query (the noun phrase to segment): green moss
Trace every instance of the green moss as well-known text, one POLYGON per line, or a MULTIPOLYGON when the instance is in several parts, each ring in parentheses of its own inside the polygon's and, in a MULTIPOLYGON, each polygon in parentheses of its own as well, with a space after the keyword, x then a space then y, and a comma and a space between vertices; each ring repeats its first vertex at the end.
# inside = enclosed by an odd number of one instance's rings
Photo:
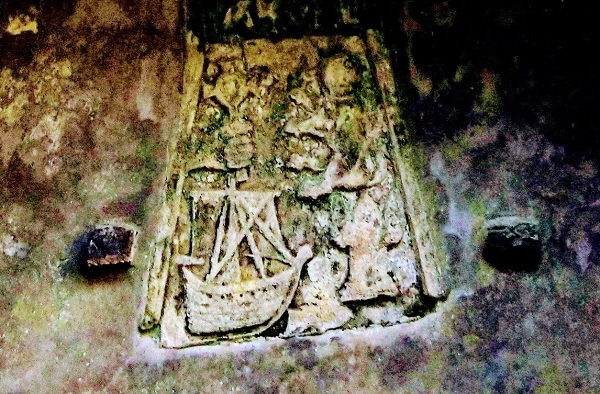
POLYGON ((183 141, 179 143, 179 149, 178 149, 183 155, 188 156, 192 155, 198 152, 200 149, 202 145, 201 141, 197 139, 190 139, 192 140, 183 141))
POLYGON ((298 178, 297 186, 295 192, 300 194, 303 189, 313 186, 316 186, 322 183, 325 179, 324 173, 317 174, 313 174, 306 172, 302 172, 298 178))
POLYGON ((273 158, 265 162, 261 162, 256 165, 257 173, 259 177, 264 178, 275 178, 279 176, 284 175, 282 169, 277 167, 277 159, 273 158))
POLYGON ((466 197, 468 198, 469 202, 469 208, 471 212, 474 217, 485 217, 487 210, 485 201, 483 200, 481 196, 472 192, 470 193, 466 193, 466 197))
POLYGON ((352 93, 354 100, 361 109, 370 111, 375 110, 378 105, 383 102, 381 91, 377 87, 374 81, 369 65, 364 62, 364 58, 362 56, 355 54, 348 54, 348 58, 353 68, 357 70, 360 77, 358 81, 352 85, 352 93))
POLYGON ((193 240, 194 239, 200 239, 203 237, 204 233, 204 225, 209 219, 205 211, 200 211, 197 213, 197 217, 196 219, 192 224, 192 230, 191 228, 193 240))
POLYGON ((231 139, 231 137, 225 134, 219 133, 207 135, 192 136, 192 138, 180 144, 179 151, 182 152, 183 156, 189 158, 194 157, 202 158, 214 156, 219 160, 223 160, 224 156, 224 147, 228 144, 231 139))
POLYGON ((447 161, 456 161, 463 157, 469 153, 473 146, 473 139, 471 134, 462 134, 457 138, 451 141, 446 142, 442 147, 442 153, 447 161))
POLYGON ((489 265, 485 261, 480 261, 478 265, 477 274, 477 281, 480 287, 484 287, 491 286, 494 281, 496 270, 489 265))
MULTIPOLYGON (((227 146, 233 138, 233 137, 227 134, 219 133, 217 135, 217 140, 220 142, 218 143, 225 145, 223 146, 227 146)), ((206 145, 208 145, 207 143, 206 145)))
POLYGON ((161 329, 160 325, 155 325, 154 327, 149 330, 144 332, 144 334, 148 335, 153 338, 158 340, 160 337, 161 333, 161 329))
POLYGON ((481 338, 476 335, 472 333, 466 335, 464 335, 462 339, 465 349, 472 349, 478 345, 481 341, 481 338))
POLYGON ((444 157, 447 161, 456 161, 462 157, 464 153, 463 150, 459 144, 455 142, 448 142, 442 146, 442 153, 444 157))
POLYGON ((344 214, 354 209, 354 201, 349 198, 349 193, 345 192, 334 191, 328 195, 327 201, 328 201, 330 212, 333 214, 344 214))
POLYGON ((212 135, 216 131, 222 128, 230 119, 230 114, 226 110, 219 107, 209 106, 203 112, 201 108, 196 118, 196 124, 193 131, 198 135, 212 135))
POLYGON ((36 209, 36 208, 42 200, 42 196, 38 193, 34 192, 31 192, 27 194, 26 193, 25 198, 26 202, 34 209, 36 209))
POLYGON ((358 161, 360 154, 363 141, 360 119, 356 119, 361 115, 357 115, 355 108, 343 108, 340 112, 340 117, 344 118, 342 126, 337 132, 338 136, 337 140, 338 148, 340 152, 346 160, 348 166, 351 167, 358 161))
POLYGON ((289 106, 288 100, 284 96, 280 100, 276 101, 272 104, 271 111, 269 115, 269 121, 273 123, 277 123, 281 121, 286 119, 289 106))
POLYGON ((178 174, 173 174, 167 184, 166 193, 166 200, 169 201, 174 197, 177 187, 178 178, 178 174))
POLYGON ((483 82, 482 87, 481 93, 477 102, 476 107, 490 116, 497 114, 501 107, 501 100, 497 90, 498 83, 499 77, 494 74, 487 76, 487 80, 483 82))
POLYGON ((304 70, 304 67, 299 67, 295 72, 289 75, 288 74, 287 83, 287 87, 288 91, 289 91, 296 88, 300 88, 302 85, 302 74, 304 70))
POLYGON ((341 141, 341 152, 346 159, 348 166, 351 167, 355 165, 358 160, 360 153, 361 144, 358 141, 348 136, 341 141))
POLYGON ((155 156, 156 144, 150 138, 144 137, 139 142, 136 151, 136 156, 141 159, 143 163, 155 163, 155 156))
POLYGON ((442 392, 442 382, 440 378, 447 366, 447 361, 442 353, 438 352, 432 352, 427 364, 427 368, 423 371, 419 371, 420 376, 424 386, 430 392, 442 392))
POLYGON ((94 97, 92 103, 91 110, 91 114, 89 115, 93 116, 97 115, 100 111, 100 110, 102 103, 102 99, 98 97, 94 97))
POLYGON ((523 179, 517 175, 513 174, 509 180, 509 185, 513 190, 518 191, 524 190, 523 179))
POLYGON ((136 156, 141 162, 141 168, 139 169, 140 183, 143 190, 151 187, 157 175, 157 173, 161 167, 159 162, 156 157, 156 153, 159 149, 156 142, 150 138, 144 137, 140 141, 136 150, 136 156))
POLYGON ((541 376, 542 384, 536 387, 534 391, 535 394, 560 394, 569 392, 573 387, 572 380, 562 373, 560 369, 556 364, 549 365, 542 373, 541 376))
POLYGON ((473 148, 473 140, 471 135, 469 134, 464 134, 459 136, 458 140, 458 144, 463 150, 467 151, 473 148))

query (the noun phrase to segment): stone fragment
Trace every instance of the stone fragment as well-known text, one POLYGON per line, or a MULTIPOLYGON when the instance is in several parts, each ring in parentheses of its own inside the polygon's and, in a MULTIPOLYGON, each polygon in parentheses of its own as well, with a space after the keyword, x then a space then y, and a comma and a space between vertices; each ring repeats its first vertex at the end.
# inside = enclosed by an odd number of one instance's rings
POLYGON ((341 40, 342 42, 342 47, 349 52, 361 55, 366 55, 366 49, 365 44, 363 40, 357 36, 352 36, 350 37, 345 37, 341 40))
POLYGON ((411 321, 415 319, 413 318, 405 316, 403 307, 391 302, 387 302, 380 306, 363 306, 358 309, 356 319, 366 325, 370 325, 373 324, 381 326, 387 326, 411 321))
POLYGON ((315 67, 319 61, 319 56, 315 47, 306 39, 289 39, 276 42, 272 42, 262 39, 258 39, 243 42, 244 53, 247 65, 249 69, 259 66, 265 66, 278 72, 282 80, 288 79, 286 78, 295 72, 302 66, 309 68, 315 67))
POLYGON ((339 294, 343 302, 373 299, 381 295, 398 296, 398 289, 393 279, 389 274, 391 271, 386 248, 380 245, 379 241, 382 237, 383 216, 378 205, 369 192, 362 192, 355 209, 352 221, 348 222, 342 230, 340 236, 337 240, 342 247, 348 247, 350 251, 349 256, 349 263, 350 271, 348 280, 339 294))
POLYGON ((308 169, 312 171, 322 171, 326 168, 327 160, 329 157, 331 152, 327 145, 326 145, 319 140, 305 137, 300 139, 296 138, 290 138, 290 151, 291 155, 287 166, 294 169, 299 170, 308 169))
POLYGON ((335 300, 327 300, 321 302, 317 305, 304 305, 297 309, 292 309, 288 310, 289 318, 285 333, 282 335, 286 337, 304 334, 320 334, 332 329, 339 328, 345 324, 352 318, 353 314, 351 310, 335 300))
POLYGON ((15 240, 12 235, 4 235, 0 241, 0 252, 4 253, 7 256, 22 259, 26 258, 29 254, 31 247, 28 243, 22 242, 15 240))
POLYGON ((120 265, 122 264, 131 265, 136 244, 137 232, 123 227, 110 226, 100 226, 91 231, 88 236, 87 243, 87 267, 113 265, 120 265))
POLYGON ((238 169, 249 166, 254 155, 254 146, 252 140, 252 125, 247 122, 237 120, 224 127, 223 132, 227 139, 227 143, 224 149, 224 157, 228 168, 234 169, 238 169))
POLYGON ((491 265, 501 271, 518 272, 531 272, 536 270, 541 262, 542 253, 538 232, 538 224, 535 220, 526 219, 514 216, 507 216, 494 219, 487 222, 485 226, 488 232, 482 253, 485 260, 491 265))
POLYGON ((217 43, 212 44, 208 45, 206 53, 207 60, 211 62, 236 59, 242 59, 242 48, 237 45, 233 45, 217 43))
POLYGON ((588 269, 595 264, 600 263, 600 210, 596 205, 575 210, 569 215, 572 219, 568 221, 568 226, 563 232, 563 243, 566 247, 567 261, 574 265, 581 274, 585 274, 588 269))

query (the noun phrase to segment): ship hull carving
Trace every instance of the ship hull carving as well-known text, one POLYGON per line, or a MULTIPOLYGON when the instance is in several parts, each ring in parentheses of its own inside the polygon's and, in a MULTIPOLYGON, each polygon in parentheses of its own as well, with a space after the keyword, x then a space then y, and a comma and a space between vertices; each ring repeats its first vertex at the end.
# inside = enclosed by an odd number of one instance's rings
POLYGON ((259 279, 252 283, 244 283, 221 286, 201 281, 187 267, 181 268, 185 279, 186 299, 186 314, 188 331, 197 335, 222 335, 227 333, 247 329, 246 334, 258 334, 267 329, 280 318, 287 308, 298 285, 300 273, 295 266, 275 276, 264 279, 259 279))

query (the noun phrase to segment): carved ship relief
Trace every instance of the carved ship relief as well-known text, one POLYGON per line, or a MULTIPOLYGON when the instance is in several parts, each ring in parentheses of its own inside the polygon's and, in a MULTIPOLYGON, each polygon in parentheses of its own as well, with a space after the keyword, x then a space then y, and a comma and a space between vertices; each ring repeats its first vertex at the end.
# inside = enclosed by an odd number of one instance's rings
POLYGON ((436 298, 443 296, 440 275, 443 264, 421 196, 419 182, 411 167, 409 154, 396 135, 392 71, 375 32, 371 31, 364 37, 325 36, 271 41, 260 39, 225 44, 216 43, 201 45, 189 34, 180 131, 173 139, 162 217, 147 281, 147 296, 142 331, 158 332, 162 347, 176 348, 227 341, 244 340, 262 335, 288 337, 323 333, 327 330, 398 324, 420 317, 409 314, 424 296, 436 298))
POLYGON ((232 186, 228 191, 203 191, 192 194, 194 201, 205 198, 222 200, 217 226, 213 252, 210 261, 206 262, 186 256, 179 255, 176 260, 182 267, 186 297, 186 314, 189 332, 200 335, 223 333, 248 328, 247 335, 257 334, 267 329, 282 316, 288 307, 297 288, 304 263, 313 256, 309 245, 302 246, 295 257, 287 248, 282 237, 275 209, 274 199, 278 192, 260 192, 238 191, 232 186), (258 274, 256 278, 242 278, 241 261, 242 257, 249 257, 258 274), (277 272, 273 272, 265 267, 265 260, 275 260, 284 268, 277 272), (203 277, 196 274, 192 268, 209 264, 209 271, 203 277), (245 256, 240 256, 243 242, 249 253, 245 256))

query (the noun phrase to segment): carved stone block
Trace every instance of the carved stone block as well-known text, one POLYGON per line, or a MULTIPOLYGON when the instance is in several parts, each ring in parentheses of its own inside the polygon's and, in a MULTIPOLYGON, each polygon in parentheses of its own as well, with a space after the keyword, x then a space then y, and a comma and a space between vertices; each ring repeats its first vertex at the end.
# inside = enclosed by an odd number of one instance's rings
POLYGON ((388 103, 373 71, 372 60, 385 61, 380 53, 369 53, 365 38, 333 36, 282 40, 276 43, 265 40, 250 40, 235 44, 208 44, 200 50, 191 45, 186 73, 190 77, 188 85, 183 113, 187 125, 177 137, 166 195, 164 236, 159 239, 148 282, 148 299, 143 329, 161 325, 161 344, 166 347, 182 347, 265 335, 292 336, 320 333, 333 329, 395 324, 414 319, 403 312, 423 296, 438 292, 439 286, 431 273, 439 269, 434 261, 420 259, 419 248, 430 248, 416 241, 412 228, 423 223, 408 217, 405 185, 399 178, 397 141, 388 103))
POLYGON ((539 236, 539 224, 534 220, 511 216, 505 216, 488 221, 485 226, 488 232, 482 253, 484 258, 493 266, 502 271, 517 272, 521 271, 528 272, 536 271, 542 260, 542 246, 539 236))
POLYGON ((132 261, 137 233, 133 230, 117 226, 99 226, 88 233, 87 244, 87 263, 88 267, 112 265, 130 265, 132 261))

